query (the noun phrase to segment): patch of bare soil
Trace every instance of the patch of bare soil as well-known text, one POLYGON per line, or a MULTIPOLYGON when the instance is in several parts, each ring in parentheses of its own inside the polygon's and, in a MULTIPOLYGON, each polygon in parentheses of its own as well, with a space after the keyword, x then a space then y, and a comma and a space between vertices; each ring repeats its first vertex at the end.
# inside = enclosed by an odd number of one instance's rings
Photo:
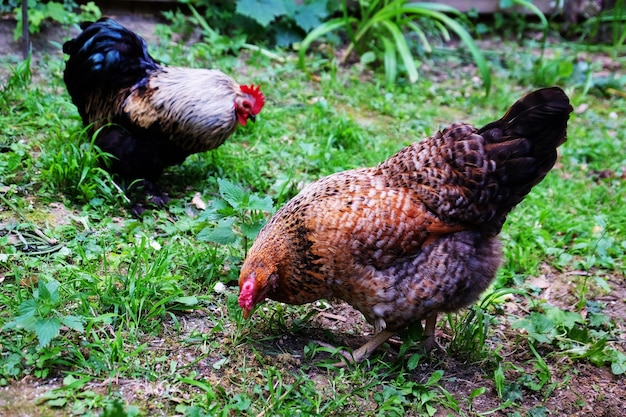
POLYGON ((38 416, 61 417, 67 414, 63 409, 56 413, 48 408, 40 407, 37 403, 37 398, 51 390, 57 388, 61 385, 60 381, 53 379, 40 380, 31 376, 27 376, 21 380, 4 387, 0 387, 0 415, 4 417, 29 417, 38 416))

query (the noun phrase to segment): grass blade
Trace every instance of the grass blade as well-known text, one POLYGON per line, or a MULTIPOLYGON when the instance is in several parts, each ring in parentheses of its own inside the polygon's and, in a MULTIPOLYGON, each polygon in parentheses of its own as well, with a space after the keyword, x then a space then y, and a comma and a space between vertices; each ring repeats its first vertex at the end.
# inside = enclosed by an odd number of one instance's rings
MULTIPOLYGON (((411 83, 415 83, 418 79, 418 75, 414 60, 404 36, 398 26, 387 20, 382 21, 382 23, 388 30, 392 36, 395 42, 395 48, 403 61, 411 83)), ((385 53, 385 58, 387 58, 387 53, 385 53)))

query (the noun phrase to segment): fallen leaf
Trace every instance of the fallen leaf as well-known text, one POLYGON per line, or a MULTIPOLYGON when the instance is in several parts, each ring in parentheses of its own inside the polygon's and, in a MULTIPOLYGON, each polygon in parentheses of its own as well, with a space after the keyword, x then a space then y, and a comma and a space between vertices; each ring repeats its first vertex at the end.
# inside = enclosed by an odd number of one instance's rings
POLYGON ((197 209, 201 210, 205 210, 207 206, 205 202, 202 199, 200 195, 200 193, 196 193, 192 199, 192 203, 197 209))

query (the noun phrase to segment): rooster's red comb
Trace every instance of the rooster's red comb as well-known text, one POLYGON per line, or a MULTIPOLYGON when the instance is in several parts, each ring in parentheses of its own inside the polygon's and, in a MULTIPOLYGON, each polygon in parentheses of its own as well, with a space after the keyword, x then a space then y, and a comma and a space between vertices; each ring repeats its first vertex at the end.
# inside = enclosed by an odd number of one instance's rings
POLYGON ((265 99, 263 94, 260 90, 260 84, 256 86, 253 84, 249 85, 242 85, 240 88, 243 93, 248 94, 255 99, 253 104, 252 111, 254 115, 258 114, 264 106, 265 99))

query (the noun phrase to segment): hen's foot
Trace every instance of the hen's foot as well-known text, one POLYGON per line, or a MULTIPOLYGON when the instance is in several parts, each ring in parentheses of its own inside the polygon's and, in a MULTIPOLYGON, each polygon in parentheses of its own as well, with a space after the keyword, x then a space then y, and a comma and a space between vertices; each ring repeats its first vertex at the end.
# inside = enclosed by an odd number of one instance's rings
MULTIPOLYGON (((343 367, 350 363, 359 363, 370 357, 373 352, 390 338, 395 335, 395 332, 384 330, 377 334, 362 346, 350 353, 344 350, 337 351, 347 360, 339 362, 333 364, 333 366, 339 367, 343 367)), ((336 347, 326 343, 318 341, 316 341, 317 344, 332 349, 336 349, 336 347)))

